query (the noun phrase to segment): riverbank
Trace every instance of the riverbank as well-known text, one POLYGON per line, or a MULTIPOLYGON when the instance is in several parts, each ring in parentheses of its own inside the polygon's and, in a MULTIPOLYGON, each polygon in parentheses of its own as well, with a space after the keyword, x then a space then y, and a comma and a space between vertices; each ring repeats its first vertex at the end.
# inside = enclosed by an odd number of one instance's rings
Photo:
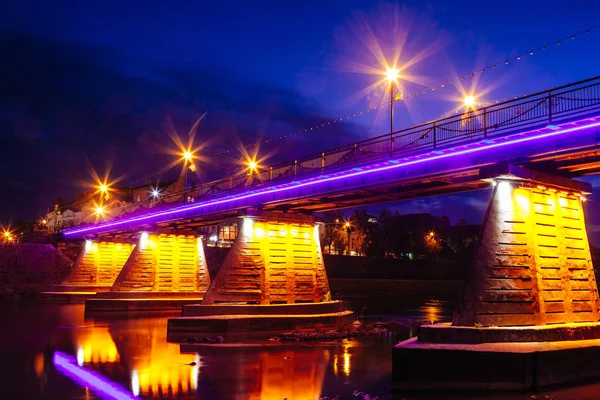
POLYGON ((0 301, 14 301, 33 300, 37 299, 41 291, 46 287, 60 283, 70 271, 72 261, 61 253, 54 247, 48 244, 19 243, 15 244, 0 244, 0 301))

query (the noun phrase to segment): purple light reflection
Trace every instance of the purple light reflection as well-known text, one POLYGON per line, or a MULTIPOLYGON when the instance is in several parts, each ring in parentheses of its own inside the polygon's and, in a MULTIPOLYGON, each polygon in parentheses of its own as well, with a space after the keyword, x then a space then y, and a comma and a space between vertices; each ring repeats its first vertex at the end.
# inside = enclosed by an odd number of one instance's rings
POLYGON ((391 160, 365 167, 358 172, 353 168, 331 176, 325 175, 285 184, 277 185, 273 187, 250 191, 244 194, 228 196, 224 198, 193 205, 177 207, 173 209, 122 220, 65 231, 64 235, 73 235, 83 233, 90 233, 127 224, 134 222, 149 221, 156 218, 208 207, 257 197, 305 187, 363 175, 373 174, 385 171, 463 155, 486 151, 512 145, 533 141, 600 126, 600 122, 561 130, 555 130, 528 137, 521 137, 527 133, 539 132, 539 130, 521 133, 497 139, 490 143, 486 140, 470 145, 462 145, 463 150, 439 154, 439 152, 435 151, 399 160, 391 160), (518 136, 518 139, 513 139, 518 136))
POLYGON ((75 358, 64 353, 56 351, 53 355, 53 363, 57 370, 71 378, 83 387, 88 387, 97 392, 103 397, 120 400, 137 399, 131 392, 127 391, 115 383, 103 376, 78 365, 75 358))

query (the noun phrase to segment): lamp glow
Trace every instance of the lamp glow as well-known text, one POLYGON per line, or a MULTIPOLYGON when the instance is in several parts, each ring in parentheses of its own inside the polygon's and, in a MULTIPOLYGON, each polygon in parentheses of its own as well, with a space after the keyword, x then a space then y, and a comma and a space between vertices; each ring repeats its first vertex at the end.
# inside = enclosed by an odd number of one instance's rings
POLYGON ((183 158, 187 161, 190 162, 193 158, 193 154, 189 151, 185 151, 183 154, 183 158))
POLYGON ((399 71, 395 68, 388 68, 385 74, 386 75, 386 79, 391 82, 395 82, 398 79, 399 75, 399 71))
POLYGON ((242 231, 244 236, 249 237, 252 233, 253 222, 252 219, 248 218, 244 218, 243 220, 242 227, 242 231))
POLYGON ((139 243, 141 251, 142 250, 146 249, 148 245, 149 238, 149 234, 146 232, 142 232, 140 236, 139 243))
POLYGON ((105 211, 103 206, 97 206, 95 209, 95 213, 97 216, 101 216, 105 213, 103 212, 105 211))
POLYGON ((468 96, 465 96, 463 101, 465 106, 468 108, 466 109, 473 108, 475 105, 475 100, 474 96, 470 95, 466 95, 468 96))
POLYGON ((152 196, 154 199, 158 199, 160 194, 159 190, 157 189, 153 189, 152 192, 152 196))

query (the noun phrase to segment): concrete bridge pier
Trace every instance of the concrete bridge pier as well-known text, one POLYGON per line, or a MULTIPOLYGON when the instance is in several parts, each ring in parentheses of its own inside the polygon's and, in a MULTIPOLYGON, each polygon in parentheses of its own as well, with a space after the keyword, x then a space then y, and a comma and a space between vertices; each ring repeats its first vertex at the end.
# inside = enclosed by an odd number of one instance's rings
POLYGON ((312 326, 316 323, 332 325, 339 321, 350 322, 354 320, 353 312, 345 310, 342 302, 332 301, 320 246, 318 225, 312 216, 297 214, 248 211, 246 215, 240 218, 240 229, 231 249, 217 275, 211 284, 201 304, 183 306, 182 317, 170 319, 168 325, 170 338, 191 332, 206 331, 265 330, 288 329, 303 325, 312 326))
POLYGON ((430 325, 421 327, 419 336, 400 343, 393 350, 393 389, 526 389, 573 381, 578 379, 600 376, 600 349, 599 298, 585 226, 583 202, 592 189, 588 184, 508 165, 501 165, 480 170, 480 178, 491 180, 495 187, 482 228, 478 251, 467 278, 464 294, 458 305, 451 324, 430 325))
POLYGON ((42 298, 48 301, 71 302, 82 302, 89 298, 93 297, 99 292, 105 292, 110 290, 119 274, 135 247, 132 243, 119 241, 115 242, 103 240, 99 241, 86 240, 80 254, 73 264, 71 272, 67 278, 59 285, 52 287, 46 292, 42 293, 42 298))
POLYGON ((201 237, 186 235, 167 234, 142 232, 139 236, 138 242, 120 271, 109 291, 101 292, 94 297, 86 300, 86 312, 153 310, 181 309, 183 304, 196 303, 201 301, 210 283, 209 275, 201 237))

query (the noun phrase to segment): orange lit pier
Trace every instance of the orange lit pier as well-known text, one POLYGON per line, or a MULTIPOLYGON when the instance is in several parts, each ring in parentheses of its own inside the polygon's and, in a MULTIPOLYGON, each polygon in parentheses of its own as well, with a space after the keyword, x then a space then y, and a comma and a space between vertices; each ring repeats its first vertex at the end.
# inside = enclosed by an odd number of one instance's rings
POLYGON ((56 301, 82 301, 93 296, 98 292, 104 292, 110 290, 123 267, 129 258, 135 246, 130 243, 100 241, 96 242, 86 241, 84 248, 74 263, 70 274, 61 284, 53 287, 49 291, 44 293, 46 299, 56 301))
POLYGON ((441 389, 464 388, 491 389, 524 389, 561 383, 600 375, 600 351, 599 296, 586 231, 582 203, 591 191, 589 184, 513 166, 497 166, 480 170, 480 178, 493 180, 495 187, 484 222, 476 258, 468 274, 464 295, 460 301, 451 324, 442 324, 422 327, 419 337, 402 342, 393 349, 393 384, 396 389, 441 389))
POLYGON ((153 309, 181 309, 182 305, 201 301, 210 283, 210 279, 203 247, 202 238, 189 235, 163 234, 149 234, 143 231, 139 236, 137 244, 120 270, 109 291, 100 292, 94 297, 86 301, 86 312, 105 311, 131 311, 153 309))
POLYGON ((318 226, 312 217, 305 215, 284 214, 250 211, 240 218, 241 229, 218 273, 200 305, 184 306, 181 317, 170 319, 168 324, 170 337, 174 337, 191 332, 203 331, 277 330, 305 326, 313 327, 317 322, 332 326, 339 321, 351 322, 355 314, 344 309, 341 302, 332 301, 320 246, 318 226))

